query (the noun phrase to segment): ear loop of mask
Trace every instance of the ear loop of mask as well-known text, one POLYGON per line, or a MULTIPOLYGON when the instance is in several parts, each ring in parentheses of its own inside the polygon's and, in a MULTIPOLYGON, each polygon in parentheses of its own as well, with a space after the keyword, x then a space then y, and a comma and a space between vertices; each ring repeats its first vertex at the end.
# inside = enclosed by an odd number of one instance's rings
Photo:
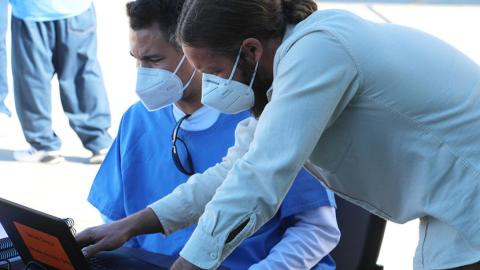
POLYGON ((189 86, 193 79, 195 74, 196 74, 196 69, 194 69, 190 78, 186 84, 184 85, 183 90, 185 90, 189 86))
POLYGON ((228 83, 230 83, 230 82, 233 78, 235 72, 240 59, 241 51, 242 47, 241 49, 241 46, 238 53, 234 64, 230 75, 228 79, 228 83))
POLYGON ((185 55, 183 55, 180 61, 174 71, 173 74, 176 74, 182 65, 185 60, 186 56, 185 58, 185 55))
MULTIPOLYGON (((241 54, 241 50, 242 48, 240 47, 239 51, 230 75, 228 81, 229 82, 232 80, 237 67, 240 59, 241 54)), ((254 70, 249 86, 249 88, 252 88, 253 84, 255 78, 259 63, 259 61, 257 61, 255 66, 254 70)))
POLYGON ((254 81, 257 71, 259 63, 259 61, 257 61, 255 66, 253 74, 250 82, 249 87, 250 88, 253 90, 252 86, 253 86, 254 81))
MULTIPOLYGON (((179 63, 173 73, 172 76, 173 78, 173 75, 177 75, 176 74, 182 65, 186 58, 186 57, 187 56, 183 55, 179 63)), ((196 72, 196 70, 194 69, 191 76, 185 85, 184 85, 182 90, 185 90, 190 84, 193 79, 196 72)))

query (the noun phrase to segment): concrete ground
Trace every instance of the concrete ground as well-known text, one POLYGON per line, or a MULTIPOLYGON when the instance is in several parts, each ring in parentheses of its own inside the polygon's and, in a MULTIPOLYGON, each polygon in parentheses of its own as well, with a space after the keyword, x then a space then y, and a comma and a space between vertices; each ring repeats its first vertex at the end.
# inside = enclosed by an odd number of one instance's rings
MULTIPOLYGON (((102 222, 94 209, 85 201, 90 185, 98 169, 98 165, 89 165, 84 162, 90 153, 83 149, 79 140, 70 128, 60 105, 58 88, 55 81, 53 85, 53 123, 55 131, 64 140, 62 150, 67 157, 67 161, 57 165, 48 165, 21 163, 13 161, 11 151, 28 148, 15 115, 9 125, 0 127, 0 141, 0 196, 60 217, 71 217, 75 219, 77 231, 102 222)), ((405 25, 420 29, 433 34, 449 42, 480 64, 480 40, 478 36, 478 27, 480 23, 480 6, 470 5, 459 5, 454 3, 471 3, 479 1, 390 1, 394 2, 411 2, 407 4, 395 4, 375 3, 371 1, 367 4, 338 1, 328 2, 322 0, 319 4, 320 9, 335 8, 346 9, 373 21, 382 22, 386 21, 405 25), (425 2, 449 2, 448 5, 437 4, 431 5, 425 2)), ((135 85, 135 63, 129 54, 128 37, 128 25, 124 8, 125 0, 118 1, 105 1, 95 0, 98 20, 98 38, 99 50, 98 54, 102 67, 112 112, 112 124, 111 133, 115 136, 121 115, 137 99, 134 93, 135 85)), ((414 250, 418 237, 417 220, 403 225, 388 223, 379 261, 388 270, 400 270, 411 269, 414 250)), ((8 106, 14 110, 13 97, 12 93, 7 99, 8 106)))

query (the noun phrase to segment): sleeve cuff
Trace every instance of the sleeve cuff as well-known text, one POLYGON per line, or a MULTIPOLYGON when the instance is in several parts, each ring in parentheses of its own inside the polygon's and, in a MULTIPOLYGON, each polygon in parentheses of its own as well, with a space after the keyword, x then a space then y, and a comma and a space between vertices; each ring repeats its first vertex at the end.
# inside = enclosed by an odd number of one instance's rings
POLYGON ((185 203, 178 203, 181 197, 174 200, 170 200, 165 198, 157 201, 147 206, 154 212, 161 224, 163 228, 165 235, 168 235, 180 229, 182 229, 192 224, 194 219, 194 215, 191 210, 187 207, 185 203), (180 216, 179 213, 184 213, 180 216))
POLYGON ((254 233, 257 222, 257 217, 258 213, 250 213, 243 218, 237 221, 230 222, 226 228, 218 234, 214 233, 215 229, 218 225, 216 215, 211 212, 205 212, 202 216, 196 228, 180 253, 182 257, 191 263, 203 269, 216 269, 222 262, 242 241, 250 236, 254 233), (246 221, 248 221, 243 228, 233 239, 226 243, 227 235, 246 221))
POLYGON ((197 227, 184 247, 180 253, 180 256, 187 260, 189 262, 203 269, 215 269, 220 265, 221 261, 221 250, 219 243, 223 243, 217 238, 215 238, 207 234, 197 227))

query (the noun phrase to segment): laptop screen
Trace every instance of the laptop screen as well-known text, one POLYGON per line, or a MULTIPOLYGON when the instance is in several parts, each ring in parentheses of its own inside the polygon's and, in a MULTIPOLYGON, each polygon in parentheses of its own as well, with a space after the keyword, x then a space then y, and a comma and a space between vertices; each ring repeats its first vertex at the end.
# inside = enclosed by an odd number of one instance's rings
POLYGON ((73 236, 67 224, 61 219, 7 200, 0 198, 0 220, 7 234, 12 241, 19 254, 24 262, 36 261, 56 269, 74 270, 75 269, 88 269, 86 261, 77 245, 73 236))
POLYGON ((16 221, 14 221, 14 225, 33 259, 44 264, 52 266, 58 269, 74 270, 74 267, 62 245, 57 237, 16 221))
POLYGON ((64 220, 4 199, 0 198, 0 222, 3 226, 8 236, 12 241, 22 259, 25 264, 32 262, 39 263, 50 269, 72 270, 87 269, 92 268, 92 262, 102 261, 102 269, 138 269, 153 270, 168 269, 175 258, 169 257, 140 250, 126 249, 121 249, 110 252, 102 252, 98 254, 94 260, 87 261, 77 244, 72 233, 64 220), (148 260, 146 258, 150 256, 148 260))
POLYGON ((8 237, 6 232, 0 222, 0 239, 8 237))

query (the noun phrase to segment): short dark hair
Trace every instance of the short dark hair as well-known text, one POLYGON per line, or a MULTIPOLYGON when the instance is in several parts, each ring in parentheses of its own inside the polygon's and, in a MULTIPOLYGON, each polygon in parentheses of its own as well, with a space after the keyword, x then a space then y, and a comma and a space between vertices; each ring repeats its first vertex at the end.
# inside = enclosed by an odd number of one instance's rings
POLYGON ((173 45, 178 47, 178 43, 176 42, 175 33, 177 25, 177 21, 185 0, 137 0, 126 3, 127 16, 129 17, 129 23, 132 30, 139 30, 147 28, 157 24, 162 32, 164 33, 166 39, 173 45))

